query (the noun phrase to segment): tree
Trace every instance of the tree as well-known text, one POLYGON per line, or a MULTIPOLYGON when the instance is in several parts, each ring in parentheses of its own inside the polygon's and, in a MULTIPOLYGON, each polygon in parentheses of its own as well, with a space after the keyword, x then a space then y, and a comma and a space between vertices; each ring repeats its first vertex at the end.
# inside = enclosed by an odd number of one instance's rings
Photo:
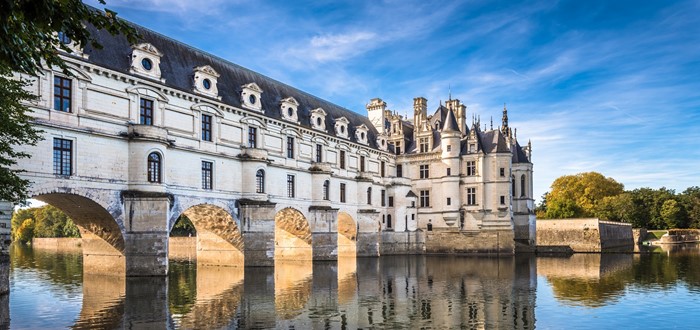
POLYGON ((637 210, 632 195, 628 192, 618 195, 604 197, 602 201, 598 203, 595 213, 595 216, 603 220, 623 222, 632 224, 634 228, 645 227, 647 223, 640 223, 636 221, 640 218, 637 215, 637 210))
POLYGON ((596 172, 589 172, 573 175, 568 175, 557 178, 552 184, 551 190, 547 196, 547 205, 546 218, 561 218, 590 217, 594 216, 598 204, 606 197, 619 195, 624 192, 624 186, 611 178, 607 178, 601 174, 596 172))
MULTIPOLYGON (((102 47, 90 34, 85 24, 93 26, 99 30, 105 30, 112 34, 124 34, 129 41, 133 43, 138 39, 137 31, 126 22, 117 19, 115 12, 106 9, 102 12, 83 4, 80 0, 0 0, 0 199, 16 203, 22 203, 27 199, 26 188, 29 182, 17 176, 23 171, 12 168, 19 159, 29 157, 26 153, 14 151, 17 145, 35 145, 40 138, 40 132, 30 124, 30 110, 25 105, 36 97, 22 89, 29 83, 21 75, 36 76, 46 68, 57 67, 63 70, 66 74, 70 73, 58 49, 70 53, 72 49, 59 41, 59 31, 62 37, 69 38, 79 47, 90 45, 95 48, 102 47)), ((104 1, 99 2, 104 5, 104 1)))
POLYGON ((542 195, 540 203, 536 206, 535 210, 536 218, 539 218, 544 219, 546 216, 547 208, 547 204, 548 192, 546 192, 542 195))
POLYGON ((39 208, 34 209, 34 218, 35 222, 34 237, 80 237, 78 231, 77 227, 69 217, 60 210, 50 205, 46 205, 39 208))
POLYGON ((34 223, 33 219, 29 218, 29 219, 24 220, 17 230, 16 235, 16 239, 23 243, 26 243, 31 241, 34 236, 34 223))
POLYGON ((682 217, 682 210, 679 203, 673 199, 667 199, 662 205, 660 212, 660 216, 664 223, 666 227, 664 228, 676 228, 681 227, 682 217))
POLYGON ((171 230, 170 236, 177 236, 181 237, 188 236, 196 236, 196 230, 190 219, 184 215, 180 215, 180 216, 173 227, 172 232, 171 230))
POLYGON ((686 189, 680 196, 681 201, 683 205, 687 215, 687 223, 688 227, 693 228, 700 228, 700 187, 694 186, 686 189))

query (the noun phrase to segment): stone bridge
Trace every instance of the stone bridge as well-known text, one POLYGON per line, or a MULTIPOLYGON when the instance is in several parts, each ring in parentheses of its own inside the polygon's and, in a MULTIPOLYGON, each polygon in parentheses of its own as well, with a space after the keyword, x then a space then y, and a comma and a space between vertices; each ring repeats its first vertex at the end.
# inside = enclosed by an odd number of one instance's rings
MULTIPOLYGON (((360 227, 351 214, 332 207, 301 207, 297 204, 236 198, 223 198, 175 190, 162 192, 130 190, 120 184, 98 183, 69 178, 24 176, 33 182, 30 189, 32 198, 57 207, 67 214, 79 228, 82 239, 84 270, 85 274, 124 274, 128 276, 163 276, 167 274, 169 233, 181 215, 187 216, 195 226, 197 246, 196 251, 198 264, 224 266, 274 266, 276 261, 295 260, 335 260, 339 257, 354 257, 359 254, 367 256, 378 255, 379 234, 374 226, 367 226, 368 232, 361 233, 367 246, 358 248, 358 233, 360 227)), ((11 213, 11 205, 7 204, 5 212, 11 213)))

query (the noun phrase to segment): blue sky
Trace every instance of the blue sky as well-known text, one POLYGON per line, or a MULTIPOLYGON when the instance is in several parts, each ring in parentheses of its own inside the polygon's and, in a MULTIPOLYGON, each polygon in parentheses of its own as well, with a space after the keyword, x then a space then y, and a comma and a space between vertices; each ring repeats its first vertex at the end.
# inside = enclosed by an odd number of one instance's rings
POLYGON ((365 104, 373 97, 384 98, 390 109, 410 114, 414 96, 427 97, 431 111, 451 93, 468 106, 468 117, 480 114, 483 125, 493 116, 495 125, 499 125, 504 102, 508 105, 510 122, 523 145, 532 139, 536 197, 543 195, 557 176, 595 170, 624 183, 627 189, 664 186, 681 191, 700 182, 697 160, 700 156, 700 2, 696 1, 393 1, 351 1, 343 4, 332 1, 162 0, 107 0, 107 6, 124 18, 355 111, 365 113, 365 104))

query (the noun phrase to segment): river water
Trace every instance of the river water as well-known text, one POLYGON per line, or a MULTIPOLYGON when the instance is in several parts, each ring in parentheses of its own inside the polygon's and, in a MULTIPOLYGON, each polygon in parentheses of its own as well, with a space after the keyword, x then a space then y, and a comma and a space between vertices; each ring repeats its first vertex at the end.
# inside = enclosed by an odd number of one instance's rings
POLYGON ((698 245, 683 245, 646 254, 578 254, 568 257, 523 256, 500 258, 413 256, 347 259, 336 262, 280 264, 273 268, 200 267, 194 262, 171 260, 168 278, 126 278, 118 276, 83 274, 81 252, 59 253, 14 246, 11 253, 11 294, 0 299, 0 313, 9 314, 9 329, 62 328, 106 328, 179 329, 240 328, 331 329, 382 328, 552 329, 611 329, 634 328, 663 329, 673 328, 688 329, 700 327, 700 249, 698 245))

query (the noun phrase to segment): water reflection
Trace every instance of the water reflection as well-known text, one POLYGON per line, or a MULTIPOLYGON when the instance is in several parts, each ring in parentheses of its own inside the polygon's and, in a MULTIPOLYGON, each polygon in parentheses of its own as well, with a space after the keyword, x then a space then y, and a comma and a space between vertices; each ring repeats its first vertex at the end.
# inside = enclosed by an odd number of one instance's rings
MULTIPOLYGON (((34 251, 26 248, 12 249, 13 283, 9 300, 0 298, 0 310, 10 310, 12 328, 54 328, 58 327, 89 328, 335 328, 484 328, 533 329, 537 318, 538 326, 551 327, 552 316, 561 313, 558 304, 593 310, 610 305, 623 304, 622 298, 635 292, 678 292, 679 285, 700 294, 700 253, 697 245, 651 254, 578 254, 563 258, 525 256, 502 258, 415 256, 371 258, 342 258, 337 262, 281 262, 272 267, 244 268, 203 266, 191 261, 171 262, 168 278, 126 278, 118 276, 82 274, 79 254, 61 254, 34 251), (30 285, 57 298, 67 306, 53 315, 37 312, 37 298, 27 293, 30 285), (543 279, 539 284, 551 288, 552 296, 537 297, 538 275, 543 279)), ((7 315, 0 314, 0 328, 7 320, 7 315)), ((699 298, 682 297, 692 305, 699 298)))

